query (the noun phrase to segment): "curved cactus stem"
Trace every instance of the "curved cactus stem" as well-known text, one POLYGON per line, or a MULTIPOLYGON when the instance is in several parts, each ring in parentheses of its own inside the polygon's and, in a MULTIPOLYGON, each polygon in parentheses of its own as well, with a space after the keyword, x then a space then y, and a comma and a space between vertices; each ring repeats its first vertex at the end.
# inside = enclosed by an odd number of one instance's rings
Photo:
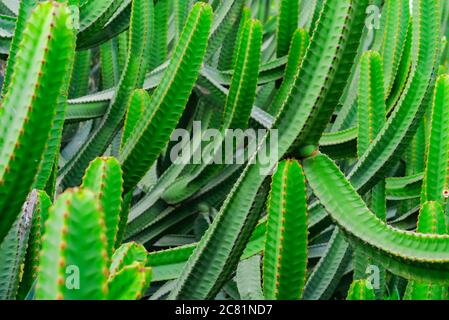
MULTIPOLYGON (((443 207, 438 202, 432 201, 423 202, 418 220, 417 232, 431 234, 447 234, 447 227, 443 207)), ((410 280, 407 286, 404 296, 404 300, 446 300, 448 297, 448 290, 447 286, 436 285, 429 282, 423 282, 410 280)))
POLYGON ((341 230, 335 229, 328 243, 328 248, 321 258, 308 278, 304 288, 303 299, 310 300, 329 299, 332 295, 337 287, 343 275, 344 271, 351 262, 351 251, 347 242, 341 230))
POLYGON ((304 160, 304 169, 307 180, 320 201, 341 229, 347 234, 349 239, 357 245, 363 246, 365 253, 380 261, 389 271, 407 278, 411 278, 443 284, 449 281, 447 275, 449 271, 449 236, 443 235, 422 235, 396 229, 387 225, 370 211, 357 193, 334 163, 324 155, 320 154, 304 160), (432 246, 433 250, 429 251, 427 246, 432 246))
MULTIPOLYGON (((256 94, 257 84, 257 80, 259 73, 260 60, 262 40, 262 27, 259 21, 250 19, 245 25, 242 32, 236 53, 237 57, 235 66, 235 70, 232 77, 230 89, 225 104, 220 127, 221 137, 210 143, 209 147, 213 150, 214 156, 211 160, 215 160, 220 157, 221 162, 226 162, 222 153, 226 140, 229 141, 234 138, 230 129, 243 129, 247 128, 256 94)), ((225 167, 221 164, 211 164, 209 167, 207 162, 200 165, 193 165, 190 173, 186 176, 182 176, 169 187, 165 192, 163 196, 164 200, 171 204, 178 203, 190 197, 203 187, 225 167)), ((255 142, 251 142, 255 147, 255 142)))
POLYGON ((30 190, 48 139, 58 100, 70 71, 74 53, 73 40, 74 36, 71 24, 72 19, 71 14, 66 6, 53 2, 47 2, 39 5, 31 15, 23 34, 21 45, 17 53, 10 87, 2 103, 0 114, 0 182, 0 212, 2 223, 0 227, 0 241, 3 239, 18 213, 22 204, 30 190))
POLYGON ((92 55, 90 50, 83 50, 76 53, 74 65, 70 84, 69 97, 71 99, 79 97, 84 96, 88 93, 89 89, 90 67, 92 55))
POLYGON ((301 66, 307 48, 310 42, 309 35, 304 29, 297 29, 293 34, 288 53, 288 59, 286 67, 284 74, 283 81, 275 97, 273 102, 268 110, 270 114, 276 114, 278 110, 275 109, 275 106, 280 106, 282 101, 286 100, 288 96, 290 88, 295 80, 295 77, 299 70, 298 70, 301 66))
POLYGON ((368 51, 362 56, 358 93, 358 137, 357 141, 358 151, 358 157, 362 156, 379 133, 386 121, 386 110, 384 97, 383 64, 379 53, 372 51, 368 51))
MULTIPOLYGON (((380 132, 386 121, 386 112, 384 88, 384 72, 382 59, 379 53, 375 51, 368 51, 361 56, 361 63, 359 84, 358 91, 358 133, 357 144, 358 158, 362 157, 365 152, 380 132)), ((386 217, 386 201, 385 180, 380 180, 378 184, 374 186, 371 192, 370 207, 376 215, 376 216, 385 221, 386 217)), ((367 275, 367 271, 371 264, 370 258, 363 254, 363 247, 359 247, 354 250, 354 279, 364 279, 367 275)), ((385 271, 380 267, 381 286, 380 290, 376 290, 379 297, 384 297, 383 291, 385 283, 385 271)))
MULTIPOLYGON (((111 88, 118 82, 119 72, 118 63, 118 59, 119 58, 115 59, 115 48, 113 40, 109 40, 100 46, 100 51, 101 85, 103 90, 111 88)), ((117 47, 117 51, 119 50, 117 47)))
POLYGON ((147 252, 145 248, 140 244, 133 242, 129 242, 122 245, 114 252, 109 270, 110 274, 110 277, 118 272, 125 267, 130 265, 136 262, 142 263, 142 264, 146 265, 147 261, 147 252))
POLYGON ((449 75, 442 75, 437 79, 433 103, 430 116, 430 135, 427 147, 427 156, 422 187, 421 202, 432 201, 439 201, 443 206, 447 202, 446 200, 449 196, 449 166, 448 168, 449 155, 449 75))
POLYGON ((382 18, 385 23, 383 27, 382 45, 381 46, 380 51, 383 61, 388 61, 389 63, 384 65, 385 93, 385 97, 388 97, 391 91, 394 81, 396 77, 402 55, 403 55, 404 45, 407 35, 407 27, 409 23, 410 13, 410 0, 386 0, 382 12, 382 18))
POLYGON ((418 126, 427 101, 428 93, 432 83, 432 74, 435 64, 439 39, 439 3, 428 0, 414 0, 413 6, 416 10, 416 19, 413 19, 413 35, 412 52, 413 60, 412 71, 405 90, 402 94, 400 101, 377 137, 352 169, 348 176, 352 185, 361 193, 368 190, 381 178, 383 174, 399 157, 412 138, 418 126))

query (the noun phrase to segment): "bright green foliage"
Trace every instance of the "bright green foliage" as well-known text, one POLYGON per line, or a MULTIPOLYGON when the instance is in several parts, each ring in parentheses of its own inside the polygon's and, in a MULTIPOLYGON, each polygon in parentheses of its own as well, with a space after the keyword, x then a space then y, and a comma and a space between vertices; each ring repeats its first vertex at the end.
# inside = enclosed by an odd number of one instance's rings
POLYGON ((146 46, 149 36, 149 20, 148 22, 149 6, 148 1, 144 0, 135 0, 132 4, 132 10, 130 28, 128 59, 116 91, 107 111, 101 122, 73 158, 66 164, 61 173, 63 177, 63 184, 67 186, 74 186, 81 182, 82 175, 91 160, 103 153, 111 142, 117 132, 126 112, 126 108, 133 89, 141 86, 140 79, 140 72, 143 72, 143 62, 145 58, 146 46))
POLYGON ((47 194, 43 191, 32 191, 29 195, 27 204, 28 206, 32 205, 33 212, 31 226, 24 264, 24 267, 17 298, 20 299, 24 299, 35 281, 37 276, 39 261, 39 255, 42 244, 42 237, 45 231, 45 224, 48 217, 49 209, 52 203, 47 194))
POLYGON ((108 257, 106 246, 105 224, 103 219, 104 213, 94 193, 88 190, 73 190, 65 193, 59 197, 51 209, 46 223, 39 266, 38 281, 36 292, 36 299, 105 299, 107 292, 106 282, 108 275, 108 257))
MULTIPOLYGON (((438 202, 432 201, 428 201, 423 204, 418 219, 417 229, 416 231, 420 233, 431 234, 447 234, 447 228, 443 208, 438 202)), ((446 300, 448 297, 448 291, 447 286, 438 285, 427 282, 422 282, 411 280, 408 284, 404 295, 404 299, 411 300, 446 300)))
POLYGON ((449 173, 448 169, 449 153, 449 82, 449 76, 445 75, 439 77, 436 83, 432 109, 430 115, 430 135, 427 147, 427 155, 426 168, 424 172, 421 200, 422 202, 431 201, 437 201, 444 205, 449 194, 449 173))
POLYGON ((21 206, 31 188, 42 155, 43 155, 61 90, 70 73, 72 57, 74 53, 73 46, 74 35, 71 26, 71 14, 67 7, 56 3, 47 2, 38 6, 30 18, 24 30, 20 48, 17 52, 16 61, 11 79, 10 87, 2 103, 0 119, 0 214, 2 222, 0 226, 0 241, 3 240, 18 214, 21 206))
MULTIPOLYGON (((255 164, 249 164, 245 169, 213 222, 199 243, 178 280, 175 288, 172 292, 171 298, 189 298, 199 299, 214 296, 217 289, 232 270, 227 260, 234 262, 242 253, 244 244, 248 241, 247 234, 251 226, 250 221, 261 200, 257 195, 266 177, 260 174, 261 164, 256 160, 255 164), (212 264, 219 268, 205 268, 201 266, 212 264)), ((325 73, 328 68, 320 68, 321 65, 335 61, 334 56, 321 54, 323 50, 328 49, 332 52, 342 53, 335 49, 340 40, 345 41, 345 37, 340 38, 333 35, 340 32, 347 33, 349 28, 343 27, 348 13, 358 17, 365 9, 364 5, 357 6, 354 11, 349 2, 344 1, 340 2, 329 1, 324 8, 322 17, 306 54, 301 70, 289 97, 286 101, 273 126, 279 130, 278 149, 278 157, 283 156, 295 141, 307 118, 307 114, 312 111, 312 101, 316 101, 321 92, 318 85, 310 82, 309 75, 315 71, 325 73), (327 27, 327 23, 338 25, 330 31, 327 27), (322 46, 324 41, 327 46, 322 46)), ((333 78, 320 77, 320 81, 332 83, 333 78)), ((265 148, 269 143, 271 134, 267 134, 265 148)), ((261 153, 265 151, 263 147, 261 153)))
POLYGON ((124 267, 119 271, 110 277, 108 281, 109 292, 107 298, 111 300, 131 300, 140 299, 143 295, 151 280, 151 268, 146 268, 144 263, 135 262, 132 264, 124 267))
POLYGON ((263 262, 263 285, 265 298, 269 299, 292 300, 301 298, 306 276, 307 258, 307 201, 305 179, 302 169, 297 161, 288 160, 280 162, 274 174, 267 206, 268 219, 263 262))
POLYGON ((108 281, 109 292, 107 298, 115 300, 133 300, 141 298, 145 291, 149 285, 151 277, 151 267, 146 267, 147 259, 147 253, 144 247, 138 244, 131 242, 123 245, 116 250, 112 258, 110 269, 110 275, 108 281))
POLYGON ((341 229, 355 242, 363 245, 366 253, 381 261, 385 267, 402 276, 408 278, 433 281, 437 283, 448 283, 447 275, 449 266, 448 248, 449 244, 449 237, 436 235, 428 236, 407 232, 390 227, 373 215, 336 165, 324 155, 320 155, 304 160, 304 169, 308 180, 315 193, 341 229), (425 249, 432 245, 432 252, 425 249))
POLYGON ((370 283, 366 280, 355 280, 351 285, 348 292, 347 300, 375 300, 375 296, 374 291, 370 283))
POLYGON ((226 103, 224 108, 222 126, 226 128, 234 129, 239 128, 246 128, 249 120, 256 92, 257 78, 259 74, 260 56, 262 41, 262 27, 259 21, 250 20, 245 25, 242 32, 236 58, 236 62, 230 89, 226 103))
MULTIPOLYGON (((27 244, 35 236, 31 233, 35 227, 35 222, 38 217, 41 204, 40 197, 36 191, 33 191, 27 199, 20 214, 0 247, 0 299, 15 299, 18 292, 20 277, 20 268, 25 259, 27 249, 27 244)), ((30 249, 40 250, 38 248, 33 248, 32 245, 30 249)), ((22 283, 27 280, 22 278, 22 283)))
POLYGON ((168 24, 169 14, 170 0, 162 0, 160 1, 156 1, 154 7, 154 22, 153 31, 151 36, 151 40, 149 62, 150 69, 153 69, 159 66, 164 62, 167 57, 168 51, 167 52, 168 44, 168 24))
POLYGON ((81 187, 94 192, 97 196, 104 212, 104 220, 106 229, 107 249, 108 255, 111 256, 113 252, 117 238, 118 227, 120 218, 120 212, 122 208, 122 183, 123 183, 120 165, 115 158, 97 158, 90 164, 85 173, 81 187))
POLYGON ((125 145, 128 139, 132 134, 134 130, 138 124, 141 120, 145 110, 146 110, 149 105, 150 101, 150 97, 146 91, 141 89, 139 89, 134 91, 130 100, 127 112, 122 135, 121 144, 121 149, 125 145))
POLYGON ((89 90, 89 82, 91 58, 92 57, 90 49, 77 52, 75 57, 74 68, 73 66, 72 78, 70 83, 69 98, 75 98, 86 95, 89 90))
POLYGON ((295 31, 298 27, 299 9, 299 1, 295 0, 280 0, 279 3, 279 14, 277 30, 276 38, 277 42, 277 56, 281 57, 287 54, 289 50, 291 40, 295 31))
POLYGON ((292 299, 371 300, 448 299, 449 271, 448 199, 449 97, 449 2, 437 0, 201 0, 0 0, 0 61, 5 70, 0 105, 0 299, 214 299, 233 300, 292 299))
POLYGON ((386 0, 382 11, 383 27, 382 44, 380 49, 381 55, 384 61, 390 62, 384 66, 385 87, 386 97, 389 95, 399 66, 401 57, 404 53, 404 42, 406 41, 407 31, 408 33, 407 26, 409 22, 410 13, 409 0, 386 0))
POLYGON ((283 81, 273 103, 269 109, 271 114, 275 114, 278 110, 273 109, 276 106, 280 106, 282 101, 286 99, 292 86, 299 68, 301 67, 304 56, 310 40, 307 31, 301 29, 297 29, 293 35, 289 49, 288 59, 287 64, 285 70, 283 81))
POLYGON ((111 40, 101 45, 100 50, 101 71, 102 89, 108 89, 114 86, 117 78, 116 74, 118 70, 118 65, 117 67, 118 62, 114 58, 114 44, 112 40, 111 40))
POLYGON ((111 276, 115 274, 125 267, 132 265, 135 261, 141 264, 146 265, 147 261, 147 251, 143 246, 138 244, 134 242, 129 242, 124 244, 117 249, 114 253, 112 257, 111 264, 109 270, 111 276))
POLYGON ((358 157, 360 158, 378 134, 385 123, 386 115, 386 110, 384 96, 383 72, 382 61, 379 54, 376 52, 367 51, 362 57, 361 62, 361 66, 358 97, 358 136, 357 143, 358 157))

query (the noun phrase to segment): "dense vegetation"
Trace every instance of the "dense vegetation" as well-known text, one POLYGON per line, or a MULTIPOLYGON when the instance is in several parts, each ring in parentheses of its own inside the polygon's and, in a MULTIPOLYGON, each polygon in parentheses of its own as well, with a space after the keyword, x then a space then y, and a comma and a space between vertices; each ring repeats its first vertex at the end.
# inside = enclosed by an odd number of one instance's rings
POLYGON ((446 37, 449 33, 449 1, 435 0, 91 0, 1 0, 0 5, 0 53, 4 66, 0 113, 0 299, 389 299, 447 299, 449 282, 449 56, 446 37), (244 140, 227 147, 229 133, 243 133, 244 140), (244 134, 258 132, 257 138, 244 134))

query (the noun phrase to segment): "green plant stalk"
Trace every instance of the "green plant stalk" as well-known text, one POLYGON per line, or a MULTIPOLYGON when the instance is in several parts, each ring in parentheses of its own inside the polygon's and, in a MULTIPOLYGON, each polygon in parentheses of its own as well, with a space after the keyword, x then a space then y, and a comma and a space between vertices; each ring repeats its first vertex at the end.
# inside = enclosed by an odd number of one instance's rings
POLYGON ((149 22, 147 18, 149 5, 147 0, 134 0, 132 6, 132 13, 131 18, 129 47, 127 63, 122 75, 114 96, 105 115, 95 130, 90 136, 88 140, 80 149, 74 157, 61 169, 62 185, 67 186, 71 186, 78 185, 81 181, 82 176, 90 161, 96 157, 103 154, 120 128, 124 118, 129 100, 133 89, 142 85, 139 83, 140 75, 142 69, 146 44, 148 40, 149 22))
POLYGON ((279 163, 273 178, 267 208, 268 219, 263 262, 263 290, 266 299, 297 300, 301 298, 306 277, 307 263, 307 196, 305 178, 301 167, 297 161, 287 160, 279 163))
POLYGON ((38 171, 40 159, 43 155, 55 113, 64 84, 69 76, 74 53, 73 40, 74 36, 71 24, 72 19, 71 14, 67 7, 60 4, 47 2, 38 6, 27 23, 20 48, 17 53, 15 65, 10 88, 3 101, 0 113, 0 127, 2 128, 0 144, 0 212, 2 223, 0 227, 0 241, 3 239, 19 212, 20 208, 32 186, 34 178, 38 171), (28 61, 37 61, 30 65, 28 61), (39 161, 28 161, 35 158, 39 161))

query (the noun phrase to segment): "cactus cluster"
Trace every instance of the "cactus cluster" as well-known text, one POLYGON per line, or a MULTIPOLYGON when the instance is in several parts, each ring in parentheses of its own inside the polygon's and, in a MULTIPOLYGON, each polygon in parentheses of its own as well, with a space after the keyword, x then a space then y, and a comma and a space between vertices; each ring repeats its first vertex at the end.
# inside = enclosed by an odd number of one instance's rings
POLYGON ((0 0, 0 58, 3 63, 0 115, 0 299, 174 299, 291 300, 338 299, 342 300, 449 299, 449 52, 449 2, 441 0, 71 0, 0 0))

